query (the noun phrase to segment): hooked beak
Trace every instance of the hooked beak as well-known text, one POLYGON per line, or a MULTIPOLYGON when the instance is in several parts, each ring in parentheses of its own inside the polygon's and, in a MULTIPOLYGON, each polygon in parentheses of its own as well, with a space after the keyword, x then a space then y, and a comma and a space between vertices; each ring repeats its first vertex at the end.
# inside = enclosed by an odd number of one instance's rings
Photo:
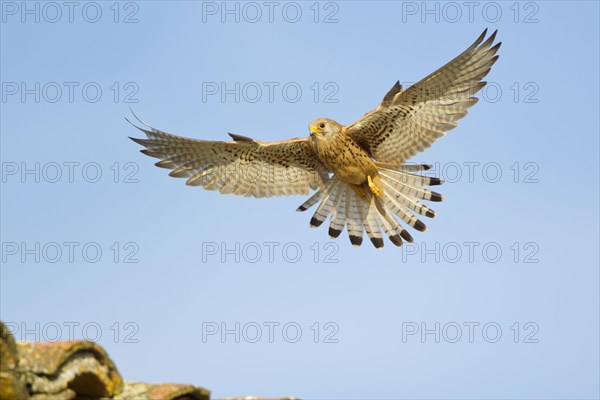
POLYGON ((312 136, 317 133, 318 133, 318 129, 317 127, 313 125, 314 126, 310 126, 311 136, 312 136))

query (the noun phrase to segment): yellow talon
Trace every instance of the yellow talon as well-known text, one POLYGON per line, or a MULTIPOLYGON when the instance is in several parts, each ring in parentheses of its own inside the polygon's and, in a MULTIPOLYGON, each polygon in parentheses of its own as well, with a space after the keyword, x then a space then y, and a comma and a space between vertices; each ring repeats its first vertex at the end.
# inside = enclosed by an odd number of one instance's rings
MULTIPOLYGON (((371 177, 372 176, 368 175, 368 185, 374 195, 381 198, 383 194, 381 188, 375 182, 371 177)), ((378 181, 380 180, 378 178, 374 178, 378 181)))

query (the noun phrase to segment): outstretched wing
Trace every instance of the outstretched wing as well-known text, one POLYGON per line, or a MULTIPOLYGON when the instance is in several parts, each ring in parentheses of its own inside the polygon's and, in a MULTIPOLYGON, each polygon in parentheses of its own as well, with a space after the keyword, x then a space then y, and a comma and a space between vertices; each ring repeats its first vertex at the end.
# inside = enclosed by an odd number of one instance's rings
POLYGON ((219 190, 220 193, 259 197, 269 197, 278 195, 308 194, 309 190, 319 188, 328 178, 328 172, 318 159, 307 139, 295 139, 273 143, 262 142, 234 134, 229 134, 235 141, 229 142, 198 140, 171 135, 148 126, 146 129, 135 126, 147 135, 147 139, 130 138, 146 148, 140 151, 149 156, 162 159, 154 165, 164 168, 171 169, 170 176, 187 178, 186 185, 201 186, 208 190, 219 190))
POLYGON ((496 31, 483 43, 487 30, 464 52, 444 66, 404 91, 398 82, 391 89, 378 107, 351 125, 345 127, 347 133, 377 161, 398 164, 403 163, 411 157, 429 147, 446 132, 457 126, 457 121, 467 115, 467 109, 479 100, 473 96, 487 83, 482 81, 498 58, 495 54, 502 43, 492 46, 496 35, 496 31))

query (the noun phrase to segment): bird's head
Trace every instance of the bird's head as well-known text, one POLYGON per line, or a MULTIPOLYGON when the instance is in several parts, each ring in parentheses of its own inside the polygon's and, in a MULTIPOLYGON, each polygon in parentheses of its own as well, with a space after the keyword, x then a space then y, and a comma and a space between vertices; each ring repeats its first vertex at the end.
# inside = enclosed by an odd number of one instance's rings
POLYGON ((325 118, 321 118, 313 121, 309 124, 310 135, 313 140, 317 142, 328 141, 336 138, 341 131, 342 127, 340 124, 332 120, 325 118))

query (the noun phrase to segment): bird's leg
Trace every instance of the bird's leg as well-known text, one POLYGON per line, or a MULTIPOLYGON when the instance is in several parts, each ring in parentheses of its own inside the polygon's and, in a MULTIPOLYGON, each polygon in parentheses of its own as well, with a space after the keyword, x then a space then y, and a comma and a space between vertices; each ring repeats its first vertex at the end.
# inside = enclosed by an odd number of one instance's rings
POLYGON ((383 190, 382 186, 381 181, 378 175, 375 175, 374 179, 369 174, 367 178, 368 180, 368 185, 372 193, 376 196, 380 198, 383 196, 383 190))

